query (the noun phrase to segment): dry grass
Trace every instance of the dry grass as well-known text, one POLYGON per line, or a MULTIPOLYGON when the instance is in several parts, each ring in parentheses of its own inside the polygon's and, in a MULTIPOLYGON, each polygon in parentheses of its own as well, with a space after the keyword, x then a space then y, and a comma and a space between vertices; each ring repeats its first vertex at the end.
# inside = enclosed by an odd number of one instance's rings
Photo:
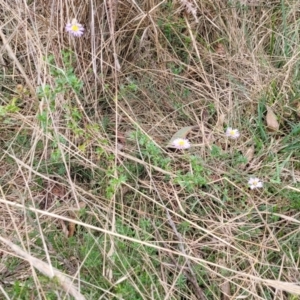
POLYGON ((300 293, 299 281, 300 141, 298 137, 300 109, 299 60, 299 18, 300 4, 296 1, 226 1, 222 0, 140 1, 17 1, 1 1, 0 61, 2 84, 0 92, 1 144, 0 291, 3 299, 297 299, 300 293), (187 134, 192 146, 188 151, 173 151, 165 146, 175 133, 186 126, 194 126, 187 134), (82 38, 72 38, 64 30, 65 24, 74 17, 86 27, 82 38), (266 104, 273 109, 281 128, 276 132, 269 132, 266 122, 266 104), (265 182, 262 190, 248 190, 247 183, 250 176, 257 176, 265 182), (241 137, 234 141, 225 139, 224 130, 228 126, 240 129, 241 137))

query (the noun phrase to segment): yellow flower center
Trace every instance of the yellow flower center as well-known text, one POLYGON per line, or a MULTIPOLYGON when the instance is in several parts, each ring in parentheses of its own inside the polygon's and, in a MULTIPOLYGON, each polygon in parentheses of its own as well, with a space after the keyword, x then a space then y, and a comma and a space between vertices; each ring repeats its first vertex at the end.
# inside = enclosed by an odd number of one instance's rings
POLYGON ((180 146, 184 146, 185 145, 185 141, 184 140, 180 140, 179 143, 180 146))
POLYGON ((72 25, 71 28, 72 31, 77 32, 79 30, 79 26, 77 25, 72 25))
POLYGON ((233 130, 231 130, 230 133, 230 135, 233 135, 231 136, 235 135, 235 131, 233 130))

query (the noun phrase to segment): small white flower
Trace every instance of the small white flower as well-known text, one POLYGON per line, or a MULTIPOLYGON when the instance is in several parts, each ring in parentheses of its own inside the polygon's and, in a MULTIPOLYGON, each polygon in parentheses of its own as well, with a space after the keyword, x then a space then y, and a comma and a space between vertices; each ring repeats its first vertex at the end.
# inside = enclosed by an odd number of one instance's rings
POLYGON ((180 138, 176 138, 178 139, 175 139, 172 143, 173 146, 178 149, 186 149, 190 148, 191 145, 189 141, 187 140, 189 139, 180 138))
POLYGON ((263 182, 258 178, 250 178, 248 182, 249 185, 251 189, 262 188, 263 186, 263 182))
POLYGON ((238 129, 234 129, 230 127, 228 127, 225 134, 226 136, 231 138, 233 139, 237 139, 240 135, 239 131, 238 129))
POLYGON ((84 28, 82 24, 78 23, 76 19, 73 19, 72 22, 67 24, 65 28, 67 32, 73 35, 74 36, 78 37, 82 36, 84 32, 84 28))

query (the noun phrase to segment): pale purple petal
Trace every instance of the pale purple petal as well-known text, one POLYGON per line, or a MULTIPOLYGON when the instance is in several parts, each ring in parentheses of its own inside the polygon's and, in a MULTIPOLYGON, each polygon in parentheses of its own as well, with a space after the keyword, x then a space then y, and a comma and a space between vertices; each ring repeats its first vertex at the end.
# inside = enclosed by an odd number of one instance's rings
POLYGON ((82 36, 84 32, 84 28, 82 24, 75 22, 77 21, 72 21, 72 23, 67 23, 66 27, 65 28, 66 31, 72 35, 76 37, 78 37, 82 36), (75 26, 77 27, 75 31, 74 29, 74 25, 75 26))

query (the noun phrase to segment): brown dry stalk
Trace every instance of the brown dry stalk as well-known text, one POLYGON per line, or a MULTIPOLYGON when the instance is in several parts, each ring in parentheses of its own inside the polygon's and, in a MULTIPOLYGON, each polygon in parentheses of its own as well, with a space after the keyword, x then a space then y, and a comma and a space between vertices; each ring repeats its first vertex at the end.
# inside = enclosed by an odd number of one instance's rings
MULTIPOLYGON (((195 275, 193 271, 189 260, 187 258, 185 264, 187 265, 187 269, 182 266, 182 270, 188 280, 189 280, 193 287, 195 292, 196 293, 199 300, 203 300, 205 299, 203 291, 199 285, 195 275)), ((164 248, 169 249, 168 245, 163 241, 163 239, 157 230, 156 229, 156 233, 159 237, 164 248)), ((169 257, 172 261, 174 265, 174 266, 178 267, 178 265, 177 261, 174 257, 172 253, 169 253, 169 257)), ((172 225, 176 226, 172 220, 171 222, 172 225)), ((177 229, 175 227, 175 231, 178 233, 177 229)), ((184 250, 182 247, 180 247, 182 252, 182 250, 184 250)), ((180 241, 181 242, 182 238, 180 241)))
POLYGON ((115 24, 117 15, 117 12, 118 0, 109 0, 106 2, 108 13, 109 11, 109 21, 111 30, 114 35, 115 28, 115 24))
POLYGON ((25 80, 28 87, 29 88, 33 98, 34 97, 35 97, 36 92, 32 84, 31 85, 31 81, 28 77, 24 69, 17 58, 9 44, 4 34, 0 27, 0 36, 2 40, 4 46, 10 58, 13 60, 21 74, 23 75, 24 79, 25 80))
MULTIPOLYGON (((49 216, 56 219, 60 219, 69 222, 73 222, 78 225, 88 228, 123 239, 129 241, 143 245, 162 251, 183 257, 190 260, 194 263, 199 263, 219 268, 233 273, 242 278, 247 278, 247 280, 253 280, 259 282, 268 286, 277 287, 277 289, 285 291, 292 293, 296 295, 300 295, 300 286, 293 282, 287 282, 276 280, 263 279, 263 278, 246 273, 235 270, 222 265, 205 260, 198 257, 194 257, 188 254, 166 248, 159 246, 154 243, 150 243, 146 241, 140 240, 130 237, 114 232, 79 221, 75 220, 56 214, 50 212, 44 211, 31 207, 26 207, 27 211, 32 211, 44 215, 49 216)), ((8 205, 12 207, 24 208, 25 207, 21 204, 3 199, 0 198, 0 202, 8 205)), ((0 237, 0 241, 2 241, 5 243, 6 240, 0 237)), ((187 219, 181 218, 185 221, 187 219)), ((10 244, 14 245, 13 243, 10 244)))
POLYGON ((57 277, 56 278, 58 282, 65 291, 70 294, 77 300, 84 300, 86 299, 77 289, 74 285, 74 283, 65 275, 53 267, 44 262, 43 261, 32 256, 10 241, 0 236, 0 241, 10 247, 16 254, 20 256, 26 260, 34 267, 42 273, 48 277, 52 279, 52 278, 57 277))
POLYGON ((107 0, 106 3, 107 15, 109 26, 110 33, 112 42, 113 54, 115 65, 115 69, 116 71, 120 71, 121 68, 116 51, 116 42, 115 29, 115 25, 117 14, 118 0, 107 0))

